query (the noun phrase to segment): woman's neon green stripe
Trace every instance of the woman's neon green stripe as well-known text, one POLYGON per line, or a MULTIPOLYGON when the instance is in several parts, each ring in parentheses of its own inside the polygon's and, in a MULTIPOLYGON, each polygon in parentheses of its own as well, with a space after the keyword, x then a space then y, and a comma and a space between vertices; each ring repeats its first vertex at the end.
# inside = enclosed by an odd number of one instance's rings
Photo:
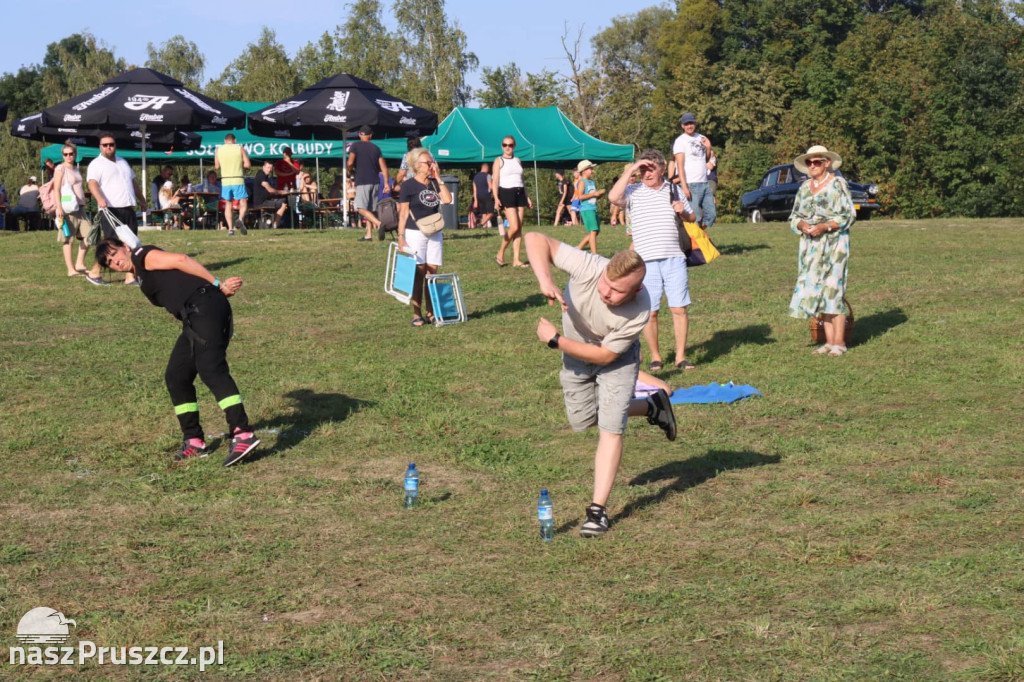
POLYGON ((198 403, 193 402, 174 406, 175 414, 179 415, 191 412, 198 412, 199 408, 198 403))
POLYGON ((236 394, 228 397, 219 401, 218 403, 221 409, 226 409, 229 407, 243 403, 241 396, 236 394))

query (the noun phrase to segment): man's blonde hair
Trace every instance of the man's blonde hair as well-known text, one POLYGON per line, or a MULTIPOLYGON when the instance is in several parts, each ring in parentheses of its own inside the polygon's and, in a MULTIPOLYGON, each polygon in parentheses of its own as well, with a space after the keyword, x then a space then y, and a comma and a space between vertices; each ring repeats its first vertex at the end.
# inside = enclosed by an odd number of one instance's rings
POLYGON ((606 275, 609 281, 614 281, 645 268, 645 264, 641 256, 634 251, 627 249, 616 252, 610 260, 606 269, 606 275))

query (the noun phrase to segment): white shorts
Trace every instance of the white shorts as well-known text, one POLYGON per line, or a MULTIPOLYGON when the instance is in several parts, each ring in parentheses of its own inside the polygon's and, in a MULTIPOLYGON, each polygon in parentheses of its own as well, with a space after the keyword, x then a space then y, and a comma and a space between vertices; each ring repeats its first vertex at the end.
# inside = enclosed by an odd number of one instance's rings
POLYGON ((417 263, 438 266, 442 265, 443 247, 443 229, 429 236, 424 235, 421 231, 414 229, 406 229, 404 236, 406 241, 416 259, 417 263))

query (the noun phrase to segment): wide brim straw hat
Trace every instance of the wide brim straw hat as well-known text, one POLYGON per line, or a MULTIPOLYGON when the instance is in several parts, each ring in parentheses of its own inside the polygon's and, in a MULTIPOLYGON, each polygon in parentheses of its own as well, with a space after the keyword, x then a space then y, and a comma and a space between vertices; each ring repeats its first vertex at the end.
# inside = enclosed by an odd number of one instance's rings
POLYGON ((819 145, 814 145, 808 149, 805 153, 795 158, 793 162, 794 166, 802 173, 807 174, 809 170, 806 162, 808 158, 825 157, 831 159, 831 170, 838 170, 842 164, 842 157, 837 153, 829 151, 825 146, 819 145))

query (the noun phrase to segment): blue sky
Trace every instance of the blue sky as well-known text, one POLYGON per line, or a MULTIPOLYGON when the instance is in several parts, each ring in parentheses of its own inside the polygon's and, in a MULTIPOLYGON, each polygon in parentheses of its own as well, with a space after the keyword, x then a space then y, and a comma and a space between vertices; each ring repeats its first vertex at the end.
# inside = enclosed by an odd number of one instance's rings
MULTIPOLYGON (((14 72, 24 65, 42 63, 46 45, 74 33, 87 30, 130 63, 145 63, 147 41, 158 45, 177 33, 196 43, 206 58, 205 81, 218 76, 247 44, 256 40, 264 24, 276 31, 277 38, 290 55, 345 20, 347 1, 313 0, 284 1, 276 0, 226 0, 146 2, 128 3, 123 0, 60 0, 41 6, 26 2, 11 3, 5 8, 3 48, 0 52, 0 72, 14 72)), ((657 1, 581 0, 574 2, 552 2, 545 0, 516 0, 512 2, 488 2, 484 0, 446 0, 447 14, 458 22, 468 38, 469 49, 477 55, 482 66, 497 67, 514 60, 525 73, 545 69, 569 73, 560 39, 567 21, 573 39, 581 26, 583 30, 582 48, 589 57, 590 37, 610 25, 612 18, 654 5, 657 1)), ((385 19, 394 28, 390 15, 390 0, 383 0, 385 19)), ((469 77, 470 85, 479 85, 479 70, 469 77)))

